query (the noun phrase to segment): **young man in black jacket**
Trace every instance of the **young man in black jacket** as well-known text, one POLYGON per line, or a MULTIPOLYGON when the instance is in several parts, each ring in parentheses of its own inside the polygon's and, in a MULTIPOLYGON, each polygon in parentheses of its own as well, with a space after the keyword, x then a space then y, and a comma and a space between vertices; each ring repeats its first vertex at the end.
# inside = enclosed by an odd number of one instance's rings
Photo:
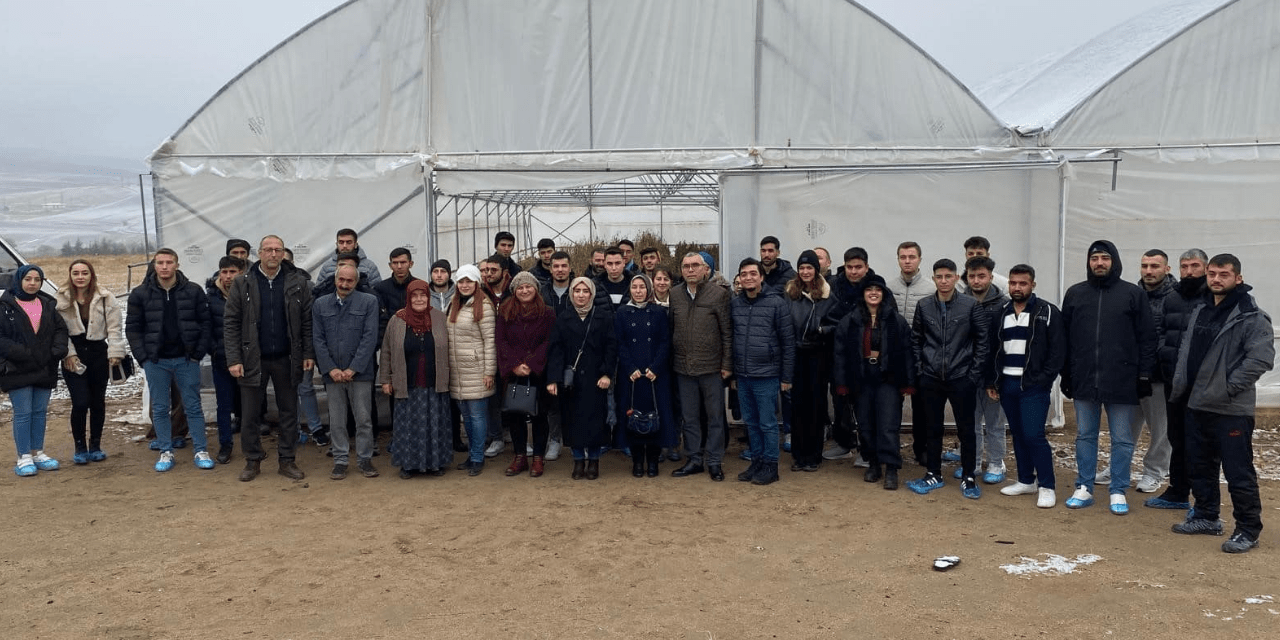
POLYGON ((1002 488, 1000 493, 1010 496, 1038 494, 1037 507, 1050 508, 1056 505, 1056 483, 1052 450, 1044 434, 1052 386, 1065 362, 1066 335, 1061 313, 1054 305, 1034 295, 1036 271, 1028 265, 1018 264, 1010 270, 1008 284, 1009 303, 1005 305, 995 328, 999 336, 998 346, 987 373, 987 392, 989 397, 1000 401, 1008 420, 1014 447, 1017 481, 1002 488))

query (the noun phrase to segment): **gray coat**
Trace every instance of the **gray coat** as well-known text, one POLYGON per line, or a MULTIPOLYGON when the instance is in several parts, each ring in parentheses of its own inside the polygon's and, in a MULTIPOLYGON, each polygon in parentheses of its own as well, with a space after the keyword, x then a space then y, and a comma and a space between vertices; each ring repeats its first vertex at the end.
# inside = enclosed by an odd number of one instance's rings
POLYGON ((330 373, 333 369, 350 369, 356 373, 355 381, 373 381, 375 371, 375 356, 378 346, 379 302, 376 296, 354 290, 345 300, 339 302, 336 292, 316 299, 312 307, 313 342, 316 356, 316 363, 326 382, 333 382, 330 373))
MULTIPOLYGON (((408 399, 408 374, 404 348, 407 326, 404 320, 396 316, 392 316, 388 323, 381 349, 381 366, 378 375, 378 385, 391 384, 393 388, 392 394, 395 398, 408 399)), ((432 325, 431 335, 434 343, 436 384, 434 388, 437 393, 448 393, 450 379, 448 333, 446 329, 447 318, 443 313, 433 308, 429 311, 432 325)))
MULTIPOLYGON (((238 381, 241 386, 259 386, 261 382, 261 352, 258 335, 261 306, 257 277, 253 272, 261 263, 254 263, 247 271, 233 280, 225 307, 224 322, 224 342, 227 366, 244 365, 244 374, 238 381)), ((302 361, 315 359, 312 335, 312 307, 313 301, 309 279, 304 272, 287 262, 282 262, 277 278, 284 278, 286 322, 290 345, 290 356, 295 386, 302 382, 302 361)))
POLYGON ((1199 304, 1190 314, 1179 348, 1177 362, 1173 379, 1171 399, 1187 398, 1187 408, 1225 415, 1254 416, 1256 400, 1255 384, 1262 374, 1272 369, 1275 357, 1273 328, 1271 319, 1267 313, 1258 308, 1253 297, 1245 293, 1236 308, 1232 310, 1207 351, 1194 381, 1187 380, 1190 349, 1198 316, 1208 308, 1205 304, 1199 304))

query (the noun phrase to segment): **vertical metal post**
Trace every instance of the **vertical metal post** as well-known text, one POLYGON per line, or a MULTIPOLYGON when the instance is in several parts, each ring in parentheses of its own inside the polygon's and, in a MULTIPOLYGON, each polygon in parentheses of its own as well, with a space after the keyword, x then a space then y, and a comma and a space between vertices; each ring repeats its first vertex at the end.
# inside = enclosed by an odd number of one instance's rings
POLYGON ((757 0, 755 16, 754 68, 753 85, 753 133, 752 144, 759 144, 760 136, 761 95, 762 73, 763 38, 763 20, 764 0, 757 0))
POLYGON ((588 118, 589 132, 588 149, 594 149, 594 87, 593 74, 594 66, 593 43, 593 4, 591 0, 588 0, 587 5, 588 62, 588 118))
POLYGON ((457 196, 450 196, 454 206, 455 223, 454 227, 455 243, 455 250, 454 261, 458 263, 458 266, 461 266, 461 261, 460 240, 461 234, 460 217, 461 213, 458 201, 457 196))
POLYGON ((139 191, 142 214, 142 219, 144 230, 144 250, 146 255, 150 256, 151 252, 149 240, 149 231, 147 221, 147 215, 145 207, 145 193, 143 180, 143 176, 148 174, 138 174, 139 191))

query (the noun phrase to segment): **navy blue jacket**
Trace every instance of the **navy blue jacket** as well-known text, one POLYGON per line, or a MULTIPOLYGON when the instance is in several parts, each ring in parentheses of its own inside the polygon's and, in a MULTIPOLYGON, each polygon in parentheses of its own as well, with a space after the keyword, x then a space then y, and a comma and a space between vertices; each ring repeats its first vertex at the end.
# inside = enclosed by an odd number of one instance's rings
POLYGON ((738 376, 753 377, 779 377, 781 383, 791 383, 794 374, 795 356, 794 328, 789 306, 784 298, 776 292, 763 288, 754 299, 743 293, 733 297, 730 302, 730 315, 733 328, 733 373, 738 376))

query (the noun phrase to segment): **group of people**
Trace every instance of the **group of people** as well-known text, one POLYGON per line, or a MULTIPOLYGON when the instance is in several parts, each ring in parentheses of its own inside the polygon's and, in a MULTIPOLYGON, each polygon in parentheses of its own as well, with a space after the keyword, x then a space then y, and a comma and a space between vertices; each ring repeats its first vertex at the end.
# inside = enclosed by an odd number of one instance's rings
MULTIPOLYGON (((772 235, 726 279, 707 252, 680 255, 677 274, 662 264, 657 248, 636 249, 628 240, 596 252, 586 275, 574 275, 569 255, 544 238, 529 271, 514 262, 515 236, 499 232, 492 257, 457 269, 438 259, 425 281, 414 277, 408 249, 391 251, 387 280, 359 247, 356 231, 343 229, 314 286, 276 235, 263 237, 252 265, 247 241, 233 240, 205 288, 185 278, 172 249, 157 250, 145 282, 130 293, 123 334, 147 378, 161 472, 175 464, 168 414, 174 386, 188 417, 196 467, 212 469, 199 397, 199 362, 212 354, 218 403, 219 464, 231 461, 234 412, 239 411, 244 482, 255 479, 265 456, 261 428, 266 385, 272 383, 279 413, 278 473, 292 479, 305 477, 295 463, 300 439, 310 435, 334 456, 333 480, 346 478, 353 435, 357 471, 376 477, 373 409, 376 392, 391 398, 391 461, 403 477, 444 474, 457 450, 468 454, 458 467, 475 476, 511 442, 515 450, 505 474, 540 476, 565 445, 573 452, 573 479, 597 479, 601 454, 612 448, 630 455, 634 477, 655 477, 663 460, 685 461, 670 474, 724 480, 728 403, 745 423, 749 465, 736 479, 760 485, 778 482, 780 451, 791 452, 791 472, 815 472, 825 459, 857 458, 865 481, 896 490, 903 461, 900 427, 905 399, 910 397, 912 452, 924 475, 904 484, 924 495, 946 486, 942 462, 956 460, 960 494, 978 500, 985 485, 1006 481, 1005 420, 1013 443, 1016 480, 1000 489, 1006 496, 1035 495, 1041 509, 1057 505, 1055 470, 1045 428, 1054 383, 1075 404, 1077 473, 1066 508, 1091 507, 1095 482, 1107 485, 1110 512, 1125 515, 1136 432, 1145 422, 1152 438, 1137 491, 1153 493, 1169 478, 1166 491, 1145 501, 1147 507, 1190 510, 1174 532, 1222 535, 1218 473, 1225 472, 1237 526, 1222 550, 1241 553, 1255 546, 1263 524, 1251 448, 1256 381, 1275 361, 1271 322, 1250 294, 1237 257, 1192 249, 1181 254, 1177 279, 1163 250, 1142 255, 1140 284, 1123 281, 1120 250, 1104 239, 1088 246, 1085 280, 1067 289, 1060 308, 1036 295, 1036 269, 1021 263, 998 275, 985 237, 967 239, 963 264, 940 257, 924 272, 922 247, 909 241, 897 246, 897 272, 887 279, 870 268, 864 248, 849 248, 835 271, 825 248, 804 249, 792 266, 772 235), (299 429, 299 397, 311 388, 312 367, 319 367, 329 402, 330 429, 299 429), (1097 471, 1101 414, 1107 413, 1111 450, 1109 470, 1097 471), (957 428, 959 451, 944 451, 944 413, 949 404, 957 428)), ((19 476, 59 466, 43 449, 44 413, 60 365, 73 399, 72 427, 77 465, 106 458, 101 448, 105 371, 125 355, 115 298, 97 285, 91 264, 77 260, 55 301, 41 293, 42 271, 24 266, 0 302, 0 381, 13 402, 19 476)))

